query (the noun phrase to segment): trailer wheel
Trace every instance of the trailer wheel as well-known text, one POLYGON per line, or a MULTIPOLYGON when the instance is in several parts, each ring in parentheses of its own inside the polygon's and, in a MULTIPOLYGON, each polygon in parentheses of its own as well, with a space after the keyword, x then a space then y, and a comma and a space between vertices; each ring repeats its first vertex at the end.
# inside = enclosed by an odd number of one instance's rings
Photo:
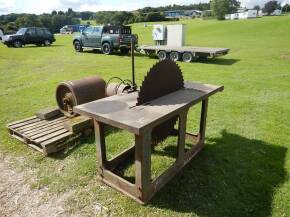
POLYGON ((166 52, 164 51, 159 51, 157 55, 160 61, 167 59, 168 56, 166 52))
POLYGON ((192 62, 193 61, 193 57, 191 53, 187 52, 185 52, 182 56, 183 63, 184 62, 192 62))
POLYGON ((175 62, 179 60, 180 58, 180 54, 178 52, 174 51, 170 53, 170 59, 175 62))

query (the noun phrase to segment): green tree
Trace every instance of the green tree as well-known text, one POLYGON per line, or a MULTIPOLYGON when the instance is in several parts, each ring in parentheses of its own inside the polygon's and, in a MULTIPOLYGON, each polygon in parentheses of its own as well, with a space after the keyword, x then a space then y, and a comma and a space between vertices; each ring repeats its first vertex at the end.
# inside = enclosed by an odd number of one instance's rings
POLYGON ((256 5, 252 8, 255 10, 259 11, 260 10, 260 6, 258 5, 256 5))
POLYGON ((41 15, 39 19, 41 20, 39 21, 43 24, 41 25, 47 28, 51 31, 53 32, 54 31, 52 23, 52 19, 51 16, 47 15, 41 15))
POLYGON ((61 28, 66 25, 71 24, 71 22, 70 24, 71 20, 68 20, 67 16, 63 15, 58 15, 60 14, 53 16, 52 19, 53 32, 59 32, 60 28, 61 28))
POLYGON ((158 21, 162 21, 165 20, 165 17, 163 13, 150 12, 152 13, 148 13, 145 18, 145 21, 150 22, 158 21))
POLYGON ((289 12, 290 12, 290 5, 288 4, 287 4, 283 6, 282 11, 286 13, 289 12))
POLYGON ((268 16, 269 15, 281 6, 279 4, 278 2, 274 0, 275 1, 270 1, 265 4, 263 10, 262 8, 264 14, 265 12, 268 16))
POLYGON ((213 11, 213 15, 218 19, 221 20, 225 19, 225 15, 230 13, 234 13, 237 12, 237 11, 240 6, 240 2, 236 0, 213 0, 210 2, 211 10, 213 11))
POLYGON ((33 14, 27 14, 21 17, 17 18, 16 23, 17 26, 20 27, 38 27, 42 26, 42 22, 41 24, 39 17, 37 15, 33 14))
POLYGON ((238 10, 239 7, 240 9, 241 3, 237 0, 229 0, 229 9, 228 13, 236 13, 238 10))
POLYGON ((225 15, 229 13, 230 9, 230 7, 229 0, 212 0, 211 3, 211 10, 213 11, 213 15, 219 20, 221 20, 225 19, 225 15))
POLYGON ((11 22, 7 23, 4 29, 5 34, 8 34, 12 32, 16 32, 18 29, 18 28, 15 22, 11 22))
POLYGON ((67 12, 65 13, 67 16, 76 17, 76 12, 71 9, 73 8, 68 8, 67 12))

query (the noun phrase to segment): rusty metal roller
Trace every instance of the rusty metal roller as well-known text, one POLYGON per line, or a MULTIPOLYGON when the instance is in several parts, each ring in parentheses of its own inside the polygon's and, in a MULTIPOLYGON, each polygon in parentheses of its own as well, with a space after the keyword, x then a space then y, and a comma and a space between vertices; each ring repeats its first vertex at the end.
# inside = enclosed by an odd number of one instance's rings
POLYGON ((65 115, 69 116, 74 115, 73 110, 74 106, 86 103, 102 98, 106 97, 106 83, 101 77, 97 76, 92 76, 94 77, 89 77, 78 80, 68 81, 63 82, 58 85, 56 91, 56 97, 57 103, 60 109, 65 115))

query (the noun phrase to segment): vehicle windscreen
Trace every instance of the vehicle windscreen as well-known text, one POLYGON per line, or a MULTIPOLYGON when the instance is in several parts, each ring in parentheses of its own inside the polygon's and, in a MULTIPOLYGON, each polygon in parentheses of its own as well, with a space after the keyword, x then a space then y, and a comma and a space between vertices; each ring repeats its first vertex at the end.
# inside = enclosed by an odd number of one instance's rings
POLYGON ((21 35, 25 34, 26 30, 26 28, 22 28, 18 30, 16 34, 21 35))

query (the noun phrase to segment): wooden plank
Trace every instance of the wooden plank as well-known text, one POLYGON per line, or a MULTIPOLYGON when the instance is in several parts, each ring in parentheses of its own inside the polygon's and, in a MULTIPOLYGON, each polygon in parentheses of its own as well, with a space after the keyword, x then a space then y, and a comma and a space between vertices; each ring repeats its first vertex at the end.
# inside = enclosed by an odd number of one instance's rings
POLYGON ((23 133, 23 135, 30 137, 31 137, 38 134, 42 133, 46 131, 51 130, 55 128, 62 127, 63 129, 63 125, 62 123, 58 123, 60 124, 56 124, 51 126, 46 126, 41 129, 34 129, 36 130, 29 132, 31 133, 23 133))
POLYGON ((60 130, 58 131, 45 136, 37 139, 35 140, 31 140, 34 141, 36 143, 40 143, 50 139, 52 138, 60 135, 67 132, 67 130, 65 129, 60 130))
POLYGON ((36 115, 39 119, 44 120, 48 120, 61 114, 60 110, 58 109, 60 108, 48 108, 44 109, 40 111, 37 112, 36 115))
POLYGON ((11 136, 20 141, 24 143, 26 143, 25 139, 23 137, 19 136, 16 134, 11 134, 11 136))
POLYGON ((59 122, 65 119, 65 117, 62 117, 55 120, 51 121, 42 120, 41 122, 35 123, 31 125, 22 127, 23 128, 19 128, 16 130, 22 133, 26 132, 30 130, 38 129, 40 127, 47 126, 49 124, 53 125, 54 124, 59 122))
POLYGON ((53 153, 65 148, 66 143, 70 142, 81 136, 81 133, 77 134, 74 134, 65 130, 63 126, 63 122, 69 118, 64 116, 51 120, 40 120, 34 116, 29 118, 14 122, 7 125, 7 127, 11 136, 24 143, 46 156, 51 153, 53 153))
POLYGON ((12 127, 14 125, 24 122, 31 120, 36 118, 36 116, 33 116, 31 117, 17 121, 15 121, 11 123, 8 124, 7 127, 12 127))
POLYGON ((38 151, 42 153, 44 153, 43 149, 34 144, 30 143, 27 143, 27 145, 38 151))
POLYGON ((19 131, 24 131, 29 128, 33 129, 39 127, 44 126, 44 125, 57 122, 66 118, 66 117, 63 116, 49 121, 47 120, 41 120, 39 119, 40 121, 36 123, 33 123, 16 129, 19 131))
POLYGON ((67 119, 63 124, 64 128, 73 133, 78 133, 82 131, 91 127, 93 127, 93 120, 90 118, 89 118, 82 116, 78 116, 70 119, 67 119))
POLYGON ((17 124, 10 127, 11 128, 16 129, 23 126, 34 123, 40 121, 40 119, 36 118, 31 120, 30 120, 17 124))
POLYGON ((77 145, 77 143, 71 144, 71 142, 75 140, 81 136, 81 134, 68 134, 71 132, 68 132, 67 135, 60 137, 57 141, 53 142, 53 141, 50 143, 44 146, 43 145, 43 149, 45 153, 45 155, 49 155, 50 153, 54 153, 66 148, 67 147, 72 147, 76 145, 77 145))
POLYGON ((58 131, 65 128, 62 127, 64 126, 58 126, 58 127, 50 129, 51 130, 47 130, 41 133, 34 135, 30 137, 29 138, 33 140, 37 139, 38 138, 42 137, 51 133, 58 131))
POLYGON ((67 137, 74 135, 70 132, 65 132, 67 133, 64 133, 58 136, 56 136, 50 139, 40 143, 41 146, 45 147, 45 146, 58 141, 64 139, 69 138, 67 137))
POLYGON ((56 126, 63 125, 63 123, 65 120, 66 119, 62 120, 52 123, 48 123, 47 125, 39 127, 36 129, 34 129, 22 132, 26 135, 31 135, 32 133, 32 135, 39 132, 39 131, 41 132, 47 129, 50 129, 56 126))
POLYGON ((20 132, 23 130, 27 129, 28 128, 32 128, 33 130, 33 127, 36 127, 40 125, 41 127, 41 125, 46 123, 46 121, 38 119, 40 120, 37 122, 28 124, 18 128, 16 130, 20 132))

